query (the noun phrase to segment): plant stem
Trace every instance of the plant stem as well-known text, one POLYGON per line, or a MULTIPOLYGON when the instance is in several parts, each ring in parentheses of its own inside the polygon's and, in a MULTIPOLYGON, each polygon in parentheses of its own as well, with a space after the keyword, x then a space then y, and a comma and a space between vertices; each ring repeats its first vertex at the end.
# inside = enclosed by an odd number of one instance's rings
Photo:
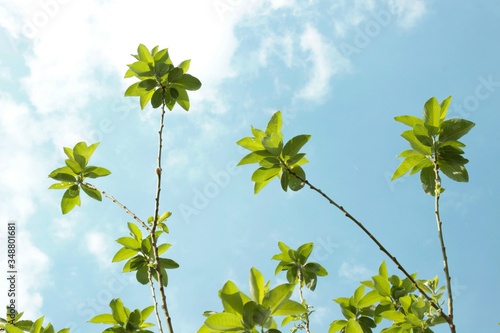
POLYGON ((164 126, 165 104, 165 90, 166 89, 162 88, 162 109, 159 133, 159 136, 158 165, 156 169, 157 179, 157 188, 155 202, 154 219, 153 221, 152 230, 150 231, 154 256, 156 264, 156 269, 158 280, 159 288, 161 296, 162 303, 162 307, 164 311, 164 315, 167 322, 168 328, 170 333, 174 333, 173 329, 167 306, 166 297, 163 282, 161 269, 161 265, 159 259, 158 249, 156 241, 156 237, 155 233, 158 221, 159 202, 160 198, 161 186, 161 172, 162 174, 161 166, 162 144, 162 131, 164 126))
POLYGON ((81 183, 81 184, 91 189, 96 190, 113 201, 115 203, 121 207, 137 221, 149 232, 151 232, 151 229, 141 220, 132 212, 125 206, 122 204, 112 196, 108 194, 104 191, 88 183, 84 182, 81 183))
MULTIPOLYGON (((304 299, 303 300, 302 289, 302 267, 299 267, 298 272, 298 285, 299 295, 301 302, 301 304, 307 308, 309 308, 308 307, 304 299)), ((306 333, 310 333, 309 328, 309 322, 308 313, 306 313, 305 316, 305 320, 303 320, 305 331, 306 329, 306 333)))
POLYGON ((440 218, 439 211, 440 186, 439 169, 437 161, 437 154, 435 154, 433 161, 434 166, 436 187, 435 192, 435 213, 441 246, 442 253, 444 264, 444 270, 447 284, 448 302, 449 316, 452 321, 448 321, 450 328, 451 332, 455 333, 456 329, 453 320, 453 302, 451 286, 451 278, 449 273, 448 262, 444 241, 442 229, 442 222, 440 218))
POLYGON ((163 333, 162 324, 159 315, 155 293, 153 282, 153 278, 150 270, 148 266, 148 278, 150 286, 152 293, 152 298, 153 298, 155 314, 157 319, 159 330, 160 333, 163 333))
POLYGON ((280 160, 289 173, 293 175, 297 178, 302 182, 306 184, 313 190, 320 194, 326 199, 333 205, 343 212, 345 216, 354 222, 359 227, 376 243, 380 250, 386 254, 395 264, 398 269, 402 271, 405 276, 406 276, 425 298, 429 301, 431 305, 448 323, 450 327, 454 327, 453 320, 452 318, 444 313, 440 306, 433 301, 432 298, 427 295, 424 290, 421 289, 413 278, 402 266, 395 257, 391 255, 389 251, 365 228, 364 225, 357 220, 342 207, 335 202, 329 197, 319 189, 314 186, 305 179, 304 179, 298 175, 288 167, 284 161, 280 158, 280 160))

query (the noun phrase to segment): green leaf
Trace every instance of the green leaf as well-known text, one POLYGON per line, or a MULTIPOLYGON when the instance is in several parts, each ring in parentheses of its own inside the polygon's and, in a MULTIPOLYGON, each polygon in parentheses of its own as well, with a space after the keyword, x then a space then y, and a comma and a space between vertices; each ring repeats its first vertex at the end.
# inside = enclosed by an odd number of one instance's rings
POLYGON ((265 308, 261 305, 253 301, 250 301, 245 304, 243 308, 243 320, 246 325, 252 327, 256 325, 264 326, 268 320, 270 314, 270 310, 265 308))
POLYGON ((145 78, 154 76, 153 75, 153 73, 150 68, 148 64, 148 63, 142 61, 138 61, 134 63, 127 66, 137 75, 145 78))
POLYGON ((395 171, 391 179, 391 181, 396 179, 402 176, 407 173, 407 172, 418 164, 423 160, 427 160, 426 156, 418 153, 416 153, 405 158, 400 165, 395 171))
POLYGON ((190 66, 190 61, 192 60, 186 60, 182 62, 181 63, 178 67, 182 69, 184 74, 185 73, 188 71, 188 70, 190 66))
POLYGON ((155 72, 157 76, 157 77, 162 78, 174 68, 173 65, 157 62, 155 65, 155 72))
POLYGON ((163 258, 159 258, 159 261, 162 269, 175 269, 179 267, 179 264, 173 260, 171 259, 163 258))
POLYGON ((147 93, 140 96, 140 101, 141 109, 142 111, 151 99, 154 93, 154 90, 152 90, 147 93))
POLYGON ((300 265, 305 265, 312 251, 314 246, 313 243, 307 243, 302 245, 297 249, 296 254, 297 252, 298 261, 300 265))
POLYGON ((195 77, 189 74, 183 74, 176 82, 175 80, 175 85, 190 91, 198 90, 201 86, 201 82, 195 77))
POLYGON ((114 319, 121 325, 123 326, 127 321, 127 315, 125 311, 125 309, 121 300, 119 299, 113 299, 110 303, 109 305, 112 310, 112 314, 114 319))
POLYGON ((178 96, 176 100, 177 102, 185 111, 189 111, 190 105, 189 97, 186 90, 181 87, 177 86, 174 88, 177 90, 178 94, 178 96))
POLYGON ((375 276, 373 276, 372 279, 375 289, 383 296, 390 296, 391 294, 390 285, 387 279, 379 275, 375 276))
POLYGON ((44 318, 45 317, 40 317, 42 318, 37 319, 34 323, 30 331, 30 333, 40 333, 41 329, 42 329, 42 325, 44 318))
POLYGON ((174 67, 169 73, 168 77, 168 81, 172 83, 177 81, 183 76, 183 72, 182 68, 174 67))
POLYGON ((387 280, 388 278, 388 273, 385 261, 383 261, 381 265, 379 267, 379 275, 383 277, 383 278, 387 280))
MULTIPOLYGON (((289 179, 288 184, 291 190, 296 191, 297 191, 303 188, 305 184, 298 178, 294 175, 290 173, 289 175, 289 179)), ((292 170, 296 175, 305 180, 306 180, 306 176, 304 170, 299 166, 294 166, 292 170)))
POLYGON ((440 103, 441 110, 440 115, 440 122, 443 122, 447 114, 447 111, 451 101, 452 96, 450 96, 444 100, 440 103))
POLYGON ((265 168, 261 167, 254 172, 251 178, 252 181, 259 182, 264 182, 272 179, 278 175, 282 168, 278 167, 270 168, 265 168))
POLYGON ((405 315, 400 312, 394 310, 391 310, 383 312, 382 311, 381 316, 384 318, 393 321, 397 323, 405 322, 405 315))
POLYGON ((5 327, 4 327, 7 333, 24 333, 26 332, 22 332, 24 331, 14 326, 10 325, 5 325, 5 327))
POLYGON ((61 209, 63 214, 66 214, 72 210, 76 205, 80 206, 79 187, 76 185, 72 185, 71 187, 67 189, 62 198, 61 205, 61 209))
POLYGON ((51 323, 49 323, 47 327, 46 327, 44 331, 42 327, 42 331, 40 332, 47 333, 55 333, 55 331, 51 323))
POLYGON ((161 87, 154 92, 152 97, 151 100, 151 104, 153 108, 157 108, 161 106, 163 101, 163 98, 162 93, 163 89, 161 87))
POLYGON ((298 135, 291 139, 287 142, 283 149, 283 155, 284 157, 289 156, 291 157, 296 155, 304 145, 308 142, 311 137, 311 135, 298 135))
POLYGON ((158 86, 158 82, 154 79, 147 79, 142 81, 141 81, 138 86, 139 89, 143 89, 149 92, 150 90, 154 89, 158 86))
POLYGON ((170 248, 171 246, 171 244, 168 244, 164 243, 166 244, 161 244, 158 248, 158 255, 160 255, 170 248))
POLYGON ((439 142, 442 143, 449 141, 455 141, 459 139, 470 131, 475 125, 473 122, 466 120, 458 118, 448 120, 444 121, 441 125, 441 131, 439 137, 439 142))
POLYGON ((139 60, 148 63, 153 63, 153 58, 150 53, 146 46, 145 46, 142 44, 140 44, 138 48, 138 54, 139 60))
POLYGON ((154 310, 154 306, 150 306, 145 308, 141 311, 141 320, 144 321, 146 320, 153 311, 154 310))
POLYGON ((80 165, 75 161, 71 159, 66 159, 65 162, 68 167, 76 174, 78 174, 80 173, 82 169, 80 165))
POLYGON ((179 93, 174 87, 170 87, 172 88, 168 88, 170 89, 168 90, 173 99, 175 100, 179 97, 179 93))
POLYGON ((366 286, 362 285, 356 289, 353 296, 353 300, 356 307, 359 301, 360 301, 364 294, 365 287, 366 286))
POLYGON ((359 301, 357 305, 358 308, 362 308, 367 307, 378 302, 384 298, 377 290, 371 290, 362 297, 359 301))
POLYGON ((265 294, 262 304, 265 308, 270 307, 271 309, 271 315, 282 306, 291 296, 295 286, 294 284, 283 284, 276 287, 265 294))
POLYGON ((262 182, 255 182, 254 189, 254 194, 256 194, 269 183, 272 179, 273 178, 271 178, 267 180, 262 182))
POLYGON ((171 62, 169 59, 168 49, 164 49, 162 50, 157 52, 154 56, 155 63, 156 62, 168 64, 171 64, 171 62))
POLYGON ((468 182, 469 178, 468 173, 466 169, 462 164, 451 161, 442 160, 438 160, 439 169, 447 176, 451 179, 454 180, 458 182, 468 182))
MULTIPOLYGON (((148 264, 148 263, 147 259, 143 256, 142 255, 138 255, 134 257, 129 259, 125 264, 122 272, 124 273, 138 270, 139 268, 144 266, 148 264)), ((123 248, 129 251, 134 251, 129 249, 123 248)))
POLYGON ((137 77, 138 77, 134 71, 132 71, 129 67, 126 72, 124 78, 137 77))
POLYGON ((424 124, 423 120, 419 118, 412 116, 406 115, 404 116, 398 116, 394 118, 395 120, 411 127, 412 128, 417 124, 424 124))
POLYGON ((134 238, 128 237, 122 237, 116 240, 116 242, 120 244, 129 249, 133 250, 137 252, 140 251, 141 247, 139 242, 134 238))
POLYGON ((235 284, 231 281, 227 281, 219 292, 219 296, 221 299, 224 309, 224 311, 229 313, 242 315, 243 311, 243 305, 252 300, 248 296, 239 291, 235 284))
POLYGON ((254 301, 258 304, 261 304, 263 300, 265 292, 264 287, 264 283, 265 283, 263 275, 256 269, 252 267, 250 271, 249 282, 250 280, 250 295, 253 301, 254 301))
POLYGON ((297 302, 292 300, 288 300, 273 313, 274 316, 282 316, 295 315, 299 315, 308 312, 308 310, 301 304, 297 302))
POLYGON ((128 224, 127 224, 132 236, 139 242, 142 242, 142 233, 140 230, 134 223, 128 222, 128 224))
POLYGON ((319 276, 327 276, 328 274, 328 273, 325 268, 320 265, 320 264, 313 262, 309 262, 304 266, 304 270, 311 272, 319 276))
POLYGON ((265 132, 268 137, 271 137, 273 133, 279 133, 281 132, 282 124, 282 116, 280 111, 276 111, 272 116, 266 128, 265 132))
POLYGON ((138 251, 137 250, 133 250, 125 247, 123 247, 116 253, 112 260, 112 262, 117 262, 122 261, 131 257, 138 253, 138 251))
POLYGON ((363 330, 361 326, 358 321, 354 318, 350 318, 348 322, 345 329, 345 333, 363 333, 363 330))
POLYGON ((421 171, 420 177, 422 184, 422 185, 424 192, 430 195, 435 196, 436 181, 435 170, 434 172, 434 167, 430 166, 428 167, 424 167, 421 171))
POLYGON ((98 201, 102 201, 102 197, 100 192, 94 189, 92 189, 83 184, 81 184, 82 190, 90 197, 98 201))
POLYGON ((92 166, 89 166, 85 168, 83 172, 84 173, 84 177, 86 177, 94 179, 99 177, 103 177, 111 174, 111 172, 105 168, 92 166))
POLYGON ((126 97, 133 96, 141 96, 148 93, 146 89, 144 87, 140 87, 140 83, 142 82, 137 82, 129 86, 125 92, 124 96, 126 97))
POLYGON ((240 317, 234 314, 230 313, 217 313, 212 315, 205 321, 205 325, 212 330, 225 332, 230 331, 244 331, 245 329, 241 321, 240 317))
POLYGON ((433 166, 433 162, 426 158, 415 165, 410 172, 409 175, 412 175, 422 170, 423 168, 431 166, 431 167, 433 166))
POLYGON ((288 170, 284 169, 282 172, 281 181, 281 185, 283 190, 286 192, 288 188, 289 182, 289 174, 288 170))
POLYGON ((413 130, 413 132, 415 136, 419 142, 426 146, 431 147, 433 146, 433 140, 429 133, 428 129, 422 125, 418 124, 416 124, 413 130))
POLYGON ((279 132, 274 132, 269 136, 262 138, 261 142, 263 147, 269 152, 275 156, 280 156, 281 152, 283 148, 283 141, 282 143, 283 138, 282 134, 279 132))
POLYGON ((138 269, 136 273, 136 277, 137 281, 143 285, 145 285, 149 283, 148 269, 150 269, 150 267, 146 265, 144 265, 138 269))
POLYGON ((401 136, 408 141, 408 142, 413 149, 425 155, 431 155, 431 148, 422 144, 415 136, 413 130, 409 130, 402 133, 401 136))
POLYGON ((110 314, 101 314, 99 315, 98 315, 89 320, 88 322, 92 323, 105 324, 117 324, 116 320, 112 317, 114 316, 110 314))
POLYGON ((263 158, 268 157, 272 157, 273 155, 266 150, 257 150, 259 151, 254 151, 250 153, 241 159, 241 160, 237 165, 237 166, 242 165, 255 163, 259 163, 263 158))
POLYGON ((77 181, 75 177, 75 173, 68 167, 67 166, 56 169, 50 173, 48 177, 63 182, 69 182, 73 183, 77 181))
POLYGON ((273 157, 267 157, 263 159, 259 162, 259 165, 265 168, 281 167, 281 164, 277 157, 273 157))
POLYGON ((156 46, 153 48, 152 49, 150 53, 153 57, 155 54, 156 54, 158 50, 158 46, 156 46))
POLYGON ((70 182, 62 182, 60 183, 56 183, 50 186, 49 189, 65 189, 70 187, 74 185, 74 183, 70 182))
POLYGON ((260 151, 265 150, 264 146, 262 144, 260 139, 256 139, 251 137, 245 137, 237 142, 238 145, 242 146, 242 147, 255 152, 256 151, 260 151))
POLYGON ((345 320, 336 320, 330 324, 330 327, 328 333, 334 333, 340 330, 346 326, 347 325, 347 321, 345 320))
POLYGON ((425 104, 423 114, 423 119, 425 127, 429 130, 429 135, 437 135, 440 125, 441 108, 439 103, 435 97, 431 97, 425 104))

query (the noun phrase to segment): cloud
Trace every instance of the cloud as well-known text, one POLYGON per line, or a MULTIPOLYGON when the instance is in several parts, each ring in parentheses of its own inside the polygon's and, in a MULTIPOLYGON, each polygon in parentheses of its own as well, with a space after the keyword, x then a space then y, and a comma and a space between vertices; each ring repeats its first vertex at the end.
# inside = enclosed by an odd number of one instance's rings
POLYGON ((95 256, 97 261, 102 268, 106 268, 111 266, 110 253, 111 245, 115 242, 106 234, 101 232, 94 231, 88 232, 85 236, 85 241, 86 247, 89 252, 95 256))
POLYGON ((330 90, 330 79, 336 74, 342 73, 349 67, 350 61, 339 53, 337 49, 326 41, 319 31, 310 25, 307 25, 305 30, 300 38, 300 44, 303 51, 310 53, 306 61, 311 64, 305 68, 310 68, 309 73, 310 80, 302 90, 299 96, 306 99, 319 100, 325 97, 330 90))
POLYGON ((422 0, 388 0, 389 11, 394 14, 398 16, 398 24, 404 28, 408 29, 413 27, 417 22, 427 11, 426 3, 422 0))
POLYGON ((359 282, 368 279, 373 275, 371 271, 365 267, 361 265, 354 264, 350 264, 346 262, 343 262, 339 270, 339 277, 345 278, 351 282, 359 282))

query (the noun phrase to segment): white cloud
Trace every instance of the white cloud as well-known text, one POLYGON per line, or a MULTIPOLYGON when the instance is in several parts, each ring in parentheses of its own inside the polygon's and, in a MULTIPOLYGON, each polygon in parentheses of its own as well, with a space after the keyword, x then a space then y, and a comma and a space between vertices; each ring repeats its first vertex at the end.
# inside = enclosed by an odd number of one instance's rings
POLYGON ((300 93, 300 97, 308 99, 317 100, 323 98, 330 91, 330 80, 332 76, 347 70, 350 63, 348 59, 341 55, 335 47, 327 43, 322 35, 316 29, 308 24, 305 30, 301 37, 300 41, 302 50, 309 53, 307 60, 311 65, 306 67, 310 68, 309 72, 311 73, 309 81, 300 93))
POLYGON ((404 28, 408 29, 413 27, 416 23, 427 11, 426 5, 425 1, 421 0, 388 0, 389 11, 394 14, 398 16, 398 24, 404 28))
POLYGON ((111 257, 110 253, 111 246, 114 242, 109 236, 101 232, 94 231, 88 232, 85 236, 85 243, 88 251, 95 256, 97 261, 101 267, 106 268, 111 266, 111 257))
POLYGON ((365 267, 361 265, 354 264, 350 264, 346 262, 343 262, 340 268, 338 273, 340 277, 345 278, 352 282, 358 282, 369 279, 373 275, 371 271, 365 267))

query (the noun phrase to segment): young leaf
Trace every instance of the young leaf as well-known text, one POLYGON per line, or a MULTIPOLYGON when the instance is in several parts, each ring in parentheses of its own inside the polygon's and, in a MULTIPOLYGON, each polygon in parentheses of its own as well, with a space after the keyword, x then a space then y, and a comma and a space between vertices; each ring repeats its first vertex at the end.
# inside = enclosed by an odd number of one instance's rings
POLYGON ((261 304, 264 297, 264 278, 260 272, 256 269, 252 267, 250 271, 249 282, 250 280, 250 295, 253 301, 254 301, 258 304, 261 304))
POLYGON ((151 99, 154 93, 154 90, 152 90, 140 96, 140 101, 141 109, 142 111, 151 99))
POLYGON ((251 180, 255 182, 263 182, 268 181, 272 179, 278 175, 281 170, 281 167, 265 168, 262 167, 258 169, 253 173, 251 180))
MULTIPOLYGON (((305 184, 298 178, 294 175, 290 173, 289 175, 289 179, 288 184, 291 190, 296 191, 297 191, 303 188, 305 184)), ((305 172, 303 170, 300 166, 295 166, 292 170, 296 175, 305 180, 306 178, 305 172)))
POLYGON ((182 62, 181 63, 178 67, 182 69, 184 74, 185 73, 188 71, 188 70, 190 66, 190 61, 192 60, 186 60, 182 62))
POLYGON ((447 114, 447 111, 451 101, 451 97, 453 96, 450 96, 444 100, 440 103, 441 110, 440 115, 440 123, 443 122, 447 114))
POLYGON ((92 189, 83 184, 81 186, 83 191, 90 197, 98 201, 102 201, 102 197, 100 192, 94 189, 92 189))
POLYGON ((418 153, 409 156, 404 159, 400 165, 396 170, 393 175, 391 179, 391 181, 396 179, 404 175, 405 174, 423 160, 424 160, 428 159, 423 155, 418 153))
POLYGON ((265 150, 260 150, 258 151, 254 151, 250 153, 241 159, 241 161, 236 165, 243 165, 247 164, 258 163, 264 158, 273 156, 272 154, 265 150))
POLYGON ((438 133, 440 122, 441 108, 439 103, 435 97, 432 97, 424 104, 423 119, 425 127, 429 130, 429 135, 435 135, 438 133))
POLYGON ((48 177, 64 182, 71 182, 73 183, 77 181, 75 177, 75 174, 69 167, 65 166, 66 167, 59 168, 51 172, 48 176, 48 177))
POLYGON ((72 185, 71 187, 67 189, 62 198, 61 203, 61 209, 63 214, 66 214, 72 210, 76 205, 80 206, 79 187, 76 185, 72 185))
POLYGON ((127 317, 128 317, 125 311, 125 309, 121 300, 119 299, 113 299, 110 303, 109 305, 112 310, 112 314, 114 319, 121 325, 123 326, 127 321, 127 317))
POLYGON ((135 74, 141 77, 147 78, 153 76, 153 74, 149 66, 146 62, 140 61, 138 61, 128 66, 135 74))
POLYGON ((197 90, 202 86, 201 82, 195 77, 189 74, 183 74, 180 78, 175 81, 175 86, 179 86, 184 89, 192 91, 197 90))
POLYGON ((282 124, 282 116, 280 111, 276 111, 273 115, 267 125, 265 133, 269 138, 274 133, 279 133, 281 132, 282 124))
POLYGON ((140 44, 138 48, 138 56, 140 61, 147 63, 153 63, 153 59, 147 47, 142 44, 140 44))
POLYGON ((128 222, 128 227, 131 233, 131 234, 138 242, 142 242, 142 233, 138 227, 134 224, 130 222, 128 222))
POLYGON ((420 177, 422 184, 422 185, 424 192, 430 195, 435 196, 436 180, 435 172, 433 166, 428 166, 430 167, 424 167, 421 171, 420 177))
POLYGON ((424 145, 430 147, 432 147, 433 143, 433 139, 430 135, 430 131, 424 126, 419 124, 416 124, 413 130, 413 132, 418 141, 424 145))
POLYGON ((451 119, 444 121, 441 125, 441 132, 439 136, 439 142, 442 143, 449 141, 455 141, 459 139, 470 131, 475 125, 473 122, 466 120, 458 118, 453 118, 455 119, 451 119))
POLYGON ((111 314, 100 314, 102 315, 98 315, 89 320, 88 322, 92 323, 105 324, 117 324, 116 320, 115 320, 111 314))
POLYGON ((112 173, 111 172, 105 168, 92 166, 89 166, 84 169, 84 177, 92 178, 94 179, 99 177, 103 177, 108 175, 112 173))
POLYGON ((423 125, 424 123, 422 119, 412 116, 406 115, 404 116, 398 116, 394 118, 395 120, 411 127, 412 129, 416 124, 420 124, 423 125))
POLYGON ((231 313, 217 313, 212 315, 205 321, 205 325, 209 328, 215 331, 246 331, 241 321, 241 318, 231 313))
POLYGON ((414 130, 407 130, 401 134, 402 137, 407 140, 411 147, 422 154, 427 155, 431 155, 431 148, 422 144, 416 137, 413 131, 414 130))
POLYGON ((468 182, 469 179, 467 170, 466 169, 462 164, 452 161, 444 160, 438 160, 439 169, 447 176, 451 179, 456 181, 459 182, 468 182))
POLYGON ((288 141, 283 149, 283 156, 286 157, 291 157, 297 154, 304 145, 308 142, 311 137, 311 135, 298 135, 288 141))
POLYGON ((151 100, 151 104, 153 108, 157 108, 161 106, 163 101, 162 96, 163 88, 159 88, 154 92, 152 97, 151 100))
POLYGON ((49 189, 65 189, 70 187, 75 184, 74 183, 66 182, 62 182, 60 183, 56 183, 50 186, 49 189))
POLYGON ((189 111, 190 105, 189 97, 186 90, 178 86, 175 88, 178 93, 178 97, 177 97, 176 101, 185 111, 189 111))
POLYGON ((138 253, 138 251, 137 250, 133 250, 125 247, 123 247, 116 253, 112 260, 112 262, 117 262, 122 261, 131 257, 132 257, 138 253))

